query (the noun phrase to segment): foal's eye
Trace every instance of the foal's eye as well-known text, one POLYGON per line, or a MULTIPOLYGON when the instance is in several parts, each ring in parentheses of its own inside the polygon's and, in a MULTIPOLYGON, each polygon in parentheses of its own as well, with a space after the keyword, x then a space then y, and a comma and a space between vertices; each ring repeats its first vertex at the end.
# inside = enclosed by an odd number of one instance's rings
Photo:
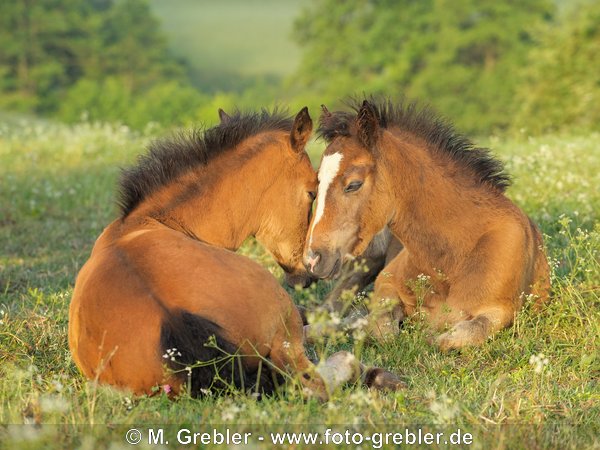
POLYGON ((353 181, 347 185, 344 189, 345 194, 346 193, 349 193, 354 192, 358 190, 362 187, 363 183, 362 181, 353 181))
POLYGON ((312 191, 310 191, 309 190, 308 195, 311 201, 314 201, 316 197, 316 192, 312 191))

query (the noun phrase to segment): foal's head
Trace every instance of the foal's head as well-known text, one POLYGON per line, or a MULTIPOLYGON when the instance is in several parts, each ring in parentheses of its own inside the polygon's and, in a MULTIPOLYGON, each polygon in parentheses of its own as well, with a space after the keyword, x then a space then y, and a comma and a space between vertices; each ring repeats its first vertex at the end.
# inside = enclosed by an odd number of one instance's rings
MULTIPOLYGON (((267 182, 268 188, 262 192, 259 207, 262 219, 256 237, 270 252, 284 271, 287 284, 291 286, 298 284, 306 286, 310 280, 302 261, 303 249, 317 187, 316 174, 304 148, 312 133, 313 123, 305 106, 296 116, 290 132, 277 141, 282 148, 278 150, 280 155, 276 164, 270 170, 272 177, 267 182)), ((225 113, 220 113, 222 122, 229 120, 225 113)), ((274 164, 274 161, 266 161, 265 164, 274 164)))
POLYGON ((386 187, 387 180, 378 166, 376 146, 381 134, 375 109, 366 100, 354 120, 348 113, 339 112, 331 114, 325 108, 321 120, 321 131, 326 140, 330 142, 324 153, 318 173, 319 182, 315 213, 310 225, 304 252, 304 263, 310 273, 320 278, 335 277, 339 272, 344 261, 360 255, 366 248, 374 236, 389 222, 391 206, 389 191, 386 187))
POLYGON ((221 124, 202 133, 194 132, 154 142, 146 155, 140 157, 138 164, 123 171, 121 179, 121 200, 122 220, 137 224, 140 217, 150 217, 208 243, 233 250, 238 248, 248 236, 254 236, 269 251, 284 270, 289 284, 305 284, 309 280, 302 261, 302 254, 316 188, 316 174, 305 151, 305 146, 312 133, 312 122, 306 107, 293 119, 276 110, 271 112, 264 109, 254 113, 238 112, 231 116, 220 110, 221 124))

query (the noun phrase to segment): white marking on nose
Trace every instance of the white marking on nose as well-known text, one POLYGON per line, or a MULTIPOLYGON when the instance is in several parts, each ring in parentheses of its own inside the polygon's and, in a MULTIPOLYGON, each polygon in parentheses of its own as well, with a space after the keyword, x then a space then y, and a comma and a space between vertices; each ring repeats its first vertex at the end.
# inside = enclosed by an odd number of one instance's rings
POLYGON ((307 261, 310 267, 310 271, 313 272, 314 272, 314 268, 320 259, 320 255, 318 254, 314 255, 311 251, 309 251, 307 261))
POLYGON ((308 248, 311 249, 313 232, 317 224, 321 219, 324 213, 326 195, 329 189, 331 183, 338 173, 343 156, 341 153, 335 153, 331 155, 327 155, 324 157, 319 170, 319 181, 317 201, 317 206, 309 237, 309 243, 308 248))

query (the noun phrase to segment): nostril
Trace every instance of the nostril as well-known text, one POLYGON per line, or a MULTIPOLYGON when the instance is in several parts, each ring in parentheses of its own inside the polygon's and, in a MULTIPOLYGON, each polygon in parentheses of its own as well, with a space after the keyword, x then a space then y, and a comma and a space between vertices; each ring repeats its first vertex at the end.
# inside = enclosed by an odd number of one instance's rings
POLYGON ((311 271, 314 271, 314 269, 320 258, 319 254, 315 257, 309 258, 308 263, 309 261, 309 266, 311 271))
POLYGON ((318 253, 311 250, 310 249, 307 253, 307 260, 306 258, 307 265, 310 271, 313 272, 314 268, 319 261, 321 257, 322 256, 318 253))

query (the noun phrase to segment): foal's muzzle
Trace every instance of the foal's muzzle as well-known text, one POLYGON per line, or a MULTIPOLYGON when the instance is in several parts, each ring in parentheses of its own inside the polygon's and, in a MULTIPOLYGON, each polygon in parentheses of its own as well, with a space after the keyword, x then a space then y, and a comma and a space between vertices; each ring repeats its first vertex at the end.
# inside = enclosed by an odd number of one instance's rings
POLYGON ((340 273, 342 264, 340 253, 338 252, 333 253, 324 251, 308 249, 305 253, 303 260, 304 265, 309 273, 314 276, 321 279, 329 278, 335 278, 340 273))

